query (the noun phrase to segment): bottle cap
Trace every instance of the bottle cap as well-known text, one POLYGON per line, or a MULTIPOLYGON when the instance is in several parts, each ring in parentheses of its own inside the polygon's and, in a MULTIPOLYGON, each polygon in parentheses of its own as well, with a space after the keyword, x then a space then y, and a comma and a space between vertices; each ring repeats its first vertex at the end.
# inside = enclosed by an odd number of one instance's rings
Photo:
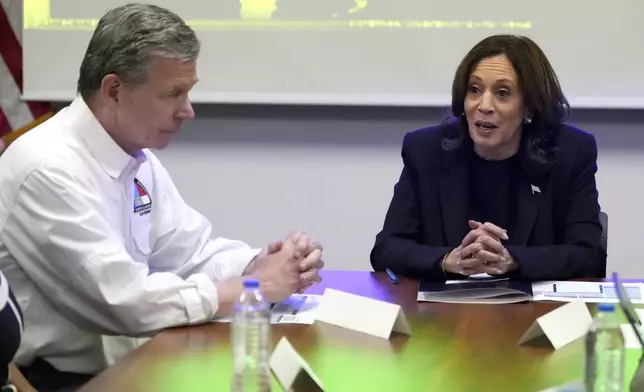
POLYGON ((598 311, 603 312, 613 312, 615 309, 615 305, 611 303, 602 303, 598 304, 598 311))
POLYGON ((259 280, 253 279, 246 279, 243 284, 244 288, 249 289, 254 289, 259 288, 260 285, 259 280))

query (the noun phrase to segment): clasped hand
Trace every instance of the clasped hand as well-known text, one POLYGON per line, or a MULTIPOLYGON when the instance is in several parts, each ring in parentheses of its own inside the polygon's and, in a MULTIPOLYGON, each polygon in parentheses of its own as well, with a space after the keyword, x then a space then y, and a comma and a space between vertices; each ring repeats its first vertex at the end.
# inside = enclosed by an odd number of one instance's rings
POLYGON ((516 269, 518 265, 511 255, 503 245, 501 240, 508 240, 507 231, 489 222, 483 223, 472 220, 468 222, 471 230, 464 238, 461 245, 451 251, 445 259, 443 267, 446 271, 469 276, 474 274, 485 273, 492 275, 501 275, 516 269))
POLYGON ((298 231, 291 234, 284 240, 268 244, 253 261, 247 270, 247 274, 253 275, 259 279, 262 292, 267 300, 273 302, 279 302, 296 292, 303 292, 314 283, 321 281, 320 270, 325 266, 322 257, 322 247, 320 243, 313 241, 307 234, 298 231))

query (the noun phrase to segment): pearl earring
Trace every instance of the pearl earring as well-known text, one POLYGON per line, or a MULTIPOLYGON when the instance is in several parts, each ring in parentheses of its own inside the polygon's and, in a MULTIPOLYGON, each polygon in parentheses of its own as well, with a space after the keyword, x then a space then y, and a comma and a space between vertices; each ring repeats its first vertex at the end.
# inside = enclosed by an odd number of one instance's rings
POLYGON ((526 124, 530 124, 532 121, 532 119, 530 118, 525 118, 524 123, 526 124))

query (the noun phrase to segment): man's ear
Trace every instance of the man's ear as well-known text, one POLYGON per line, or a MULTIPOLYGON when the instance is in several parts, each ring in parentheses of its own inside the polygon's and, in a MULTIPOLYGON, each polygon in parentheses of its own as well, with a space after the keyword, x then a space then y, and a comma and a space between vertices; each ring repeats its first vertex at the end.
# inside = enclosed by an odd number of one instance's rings
POLYGON ((102 79, 100 89, 100 95, 102 100, 110 109, 114 109, 118 106, 119 102, 119 96, 122 92, 123 86, 122 82, 118 76, 114 74, 108 74, 102 79))

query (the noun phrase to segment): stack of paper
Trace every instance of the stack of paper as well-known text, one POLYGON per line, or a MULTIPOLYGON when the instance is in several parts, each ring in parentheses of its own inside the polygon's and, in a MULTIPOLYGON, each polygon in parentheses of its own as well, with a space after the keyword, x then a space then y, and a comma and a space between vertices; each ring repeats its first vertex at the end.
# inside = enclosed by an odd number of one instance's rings
MULTIPOLYGON (((476 275, 464 280, 449 280, 445 282, 423 281, 419 282, 417 301, 452 303, 472 303, 495 304, 513 303, 527 301, 547 301, 570 302, 580 300, 587 303, 617 303, 618 299, 613 282, 556 281, 548 281, 531 283, 487 276, 476 275)), ((631 301, 636 304, 644 304, 644 283, 624 283, 623 286, 631 301)))
MULTIPOLYGON (((580 300, 591 303, 600 303, 604 302, 617 303, 618 299, 613 282, 586 282, 552 281, 534 283, 532 289, 534 301, 554 301, 569 302, 575 300, 580 300)), ((623 285, 632 303, 644 303, 643 288, 642 283, 624 283, 623 285)))
POLYGON ((469 303, 496 304, 515 303, 519 302, 530 301, 532 297, 532 286, 529 282, 513 281, 506 278, 489 278, 485 279, 473 279, 454 281, 439 282, 431 281, 419 281, 417 301, 451 303, 469 303))

